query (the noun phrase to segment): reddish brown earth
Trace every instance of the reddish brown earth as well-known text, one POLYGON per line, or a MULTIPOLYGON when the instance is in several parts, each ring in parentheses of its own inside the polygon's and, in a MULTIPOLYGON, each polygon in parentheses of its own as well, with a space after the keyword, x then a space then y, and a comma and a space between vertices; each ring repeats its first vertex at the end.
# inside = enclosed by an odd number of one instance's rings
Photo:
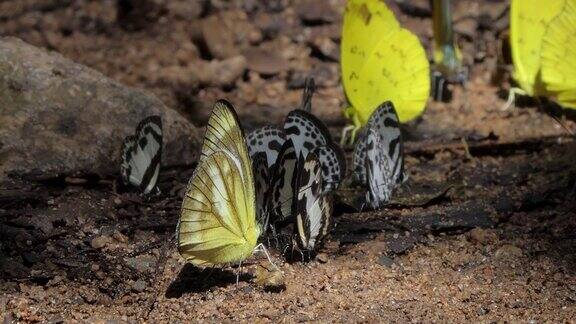
MULTIPOLYGON (((274 259, 284 273, 281 287, 264 288, 251 276, 267 261, 259 255, 243 266, 239 285, 235 284, 237 268, 202 270, 183 264, 172 238, 179 212, 182 192, 194 166, 180 166, 163 170, 159 184, 163 194, 147 202, 132 194, 114 194, 112 179, 70 178, 34 183, 12 180, 2 188, 0 215, 0 318, 10 321, 157 321, 190 320, 213 321, 427 321, 457 322, 528 321, 571 322, 576 316, 576 181, 576 144, 560 124, 533 105, 502 110, 505 101, 499 94, 509 86, 500 44, 506 33, 506 1, 458 1, 454 13, 459 40, 468 64, 472 64, 470 81, 465 88, 454 88, 454 99, 450 104, 430 102, 422 119, 407 126, 407 167, 411 178, 390 207, 376 212, 351 213, 338 204, 334 230, 314 261, 288 263, 274 250, 274 259)), ((343 1, 334 1, 146 1, 141 13, 129 11, 117 16, 115 1, 28 1, 28 8, 17 0, 0 1, 0 32, 58 52, 124 83, 151 91, 198 126, 206 121, 212 101, 223 96, 235 103, 245 128, 282 120, 284 115, 299 104, 304 77, 315 76, 318 87, 312 108, 337 136, 345 122, 340 113, 345 101, 339 78, 338 51, 343 1)), ((427 1, 409 1, 418 7, 407 10, 392 6, 403 24, 417 33, 428 49, 432 32, 427 1)), ((567 129, 576 130, 574 122, 559 117, 567 129)), ((354 189, 342 189, 339 196, 346 197, 354 189)))

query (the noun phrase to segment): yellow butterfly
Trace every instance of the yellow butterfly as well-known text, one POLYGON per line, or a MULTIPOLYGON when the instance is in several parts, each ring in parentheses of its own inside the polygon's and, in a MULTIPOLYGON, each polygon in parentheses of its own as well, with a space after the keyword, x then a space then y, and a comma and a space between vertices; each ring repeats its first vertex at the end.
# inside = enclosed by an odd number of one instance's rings
POLYGON ((532 96, 542 96, 547 95, 546 89, 541 79, 541 48, 544 35, 549 24, 556 15, 561 11, 565 0, 550 0, 546 1, 538 0, 512 0, 510 12, 510 43, 512 54, 512 59, 514 68, 513 77, 519 85, 522 91, 512 91, 526 94, 532 96))
POLYGON ((237 116, 232 105, 226 101, 220 100, 215 104, 209 120, 202 148, 202 154, 198 165, 190 181, 183 201, 180 219, 177 231, 179 252, 188 261, 196 265, 209 265, 241 262, 250 256, 255 249, 260 230, 256 220, 255 193, 251 162, 243 132, 239 125, 237 116))
POLYGON ((569 108, 576 109, 576 0, 566 0, 565 5, 561 11, 550 23, 546 31, 541 50, 542 79, 546 85, 546 89, 556 95, 559 102, 562 106, 569 108))
POLYGON ((375 109, 384 101, 391 100, 397 108, 398 115, 401 121, 405 122, 415 118, 423 112, 430 90, 429 64, 424 49, 416 36, 409 31, 400 27, 399 23, 384 2, 376 0, 348 0, 344 16, 341 50, 341 64, 343 84, 350 106, 344 110, 345 116, 351 120, 353 124, 352 140, 356 131, 365 124, 375 109))

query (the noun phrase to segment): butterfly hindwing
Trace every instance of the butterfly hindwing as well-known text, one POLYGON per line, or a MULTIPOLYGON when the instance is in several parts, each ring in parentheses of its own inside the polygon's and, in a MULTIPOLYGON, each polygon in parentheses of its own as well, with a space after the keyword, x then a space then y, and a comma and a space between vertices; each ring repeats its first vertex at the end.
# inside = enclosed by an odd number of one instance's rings
POLYGON ((272 166, 275 162, 280 151, 286 139, 286 137, 283 130, 273 126, 266 126, 253 130, 247 137, 247 142, 250 156, 254 157, 256 153, 262 152, 266 154, 268 166, 272 166))
POLYGON ((264 201, 266 192, 269 186, 269 167, 268 167, 266 154, 263 152, 257 152, 253 157, 253 164, 252 162, 255 185, 256 205, 257 213, 256 217, 262 232, 264 232, 268 225, 268 221, 267 216, 264 209, 264 201))
POLYGON ((333 143, 332 144, 317 147, 311 152, 318 157, 321 166, 322 174, 323 192, 325 193, 337 189, 345 175, 345 159, 342 151, 339 146, 333 143))
POLYGON ((209 265, 230 263, 242 261, 251 255, 256 245, 260 230, 256 220, 255 195, 252 167, 243 133, 232 105, 222 99, 215 104, 209 120, 204 140, 201 159, 190 181, 183 201, 181 214, 177 229, 179 253, 188 261, 197 265, 209 265))
POLYGON ((160 116, 151 116, 142 120, 137 126, 135 135, 129 136, 124 140, 122 150, 122 155, 121 174, 124 182, 137 187, 145 194, 149 193, 156 187, 160 166, 163 145, 162 138, 163 134, 162 129, 162 125, 160 116))
POLYGON ((331 201, 328 196, 323 193, 322 186, 323 177, 322 174, 322 167, 318 158, 314 153, 310 153, 304 162, 303 158, 300 159, 301 168, 299 168, 299 172, 297 184, 298 190, 296 199, 294 200, 296 216, 295 233, 296 242, 300 250, 313 251, 317 245, 328 232, 330 224, 332 209, 331 201))
POLYGON ((379 135, 374 129, 369 129, 366 136, 366 157, 365 162, 367 185, 366 201, 371 208, 381 208, 384 204, 388 202, 390 198, 396 182, 393 180, 392 162, 385 153, 381 151, 384 144, 379 135))
POLYGON ((353 182, 357 184, 365 184, 367 180, 365 164, 366 154, 366 136, 367 132, 363 128, 358 134, 356 142, 353 153, 353 182))
POLYGON ((287 140, 284 144, 282 148, 275 164, 270 172, 269 188, 267 192, 265 200, 266 208, 266 212, 269 216, 271 225, 282 222, 291 218, 292 214, 292 201, 294 196, 298 162, 298 157, 291 140, 287 140))

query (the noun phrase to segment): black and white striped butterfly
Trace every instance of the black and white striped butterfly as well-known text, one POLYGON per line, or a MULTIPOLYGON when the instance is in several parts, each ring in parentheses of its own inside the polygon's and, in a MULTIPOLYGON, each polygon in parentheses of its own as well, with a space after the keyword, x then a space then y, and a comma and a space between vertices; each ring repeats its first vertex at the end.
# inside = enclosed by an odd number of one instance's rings
MULTIPOLYGON (((322 189, 323 176, 320 162, 316 150, 309 153, 305 160, 302 154, 298 156, 290 138, 284 144, 278 157, 277 161, 271 170, 267 190, 264 197, 263 223, 268 224, 274 237, 286 226, 292 223, 295 234, 293 246, 302 251, 313 251, 316 243, 322 239, 328 232, 332 210, 332 200, 328 198, 328 193, 324 193, 322 189)), ((260 156, 259 160, 264 159, 260 156)))
POLYGON ((394 189, 406 180, 404 165, 403 146, 397 113, 391 101, 386 101, 375 110, 369 119, 365 127, 361 132, 354 150, 353 160, 354 170, 354 181, 367 186, 366 201, 371 208, 380 208, 389 201, 394 189))
POLYGON ((124 183, 130 185, 137 187, 142 193, 147 194, 151 193, 156 187, 159 173, 162 152, 163 140, 162 124, 160 116, 151 116, 144 119, 138 124, 135 134, 125 138, 122 149, 121 175, 124 183))
POLYGON ((328 234, 331 225, 332 205, 332 200, 329 194, 323 192, 322 187, 323 176, 321 163, 317 155, 312 151, 304 161, 302 155, 299 162, 298 174, 296 186, 297 190, 294 202, 295 206, 293 207, 295 214, 294 238, 299 251, 313 252, 323 238, 328 234))

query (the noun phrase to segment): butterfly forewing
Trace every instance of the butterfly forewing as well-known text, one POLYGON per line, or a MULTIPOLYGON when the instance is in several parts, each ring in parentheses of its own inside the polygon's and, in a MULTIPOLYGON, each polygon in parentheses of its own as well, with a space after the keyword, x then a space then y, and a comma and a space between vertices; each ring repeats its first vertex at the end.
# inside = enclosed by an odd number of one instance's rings
POLYGON ((261 152, 265 153, 268 166, 272 166, 275 162, 280 151, 286 139, 286 137, 283 130, 273 126, 264 126, 253 131, 248 135, 246 141, 248 145, 249 152, 252 157, 261 152))
POLYGON ((326 145, 331 142, 331 137, 325 125, 312 114, 302 110, 293 110, 287 116, 284 123, 284 130, 286 137, 292 141, 297 153, 306 157, 308 153, 316 147, 326 145))
POLYGON ((137 187, 145 194, 149 193, 155 188, 158 177, 162 152, 162 125, 160 116, 151 116, 141 121, 137 127, 136 132, 134 136, 129 136, 124 140, 122 150, 122 155, 121 174, 124 182, 137 187))
POLYGON ((333 141, 325 124, 313 115, 303 110, 293 110, 287 117, 284 124, 284 128, 287 138, 293 141, 296 152, 306 158, 309 153, 316 150, 319 156, 325 178, 325 190, 328 191, 337 188, 345 173, 346 166, 343 152, 339 146, 333 141))

